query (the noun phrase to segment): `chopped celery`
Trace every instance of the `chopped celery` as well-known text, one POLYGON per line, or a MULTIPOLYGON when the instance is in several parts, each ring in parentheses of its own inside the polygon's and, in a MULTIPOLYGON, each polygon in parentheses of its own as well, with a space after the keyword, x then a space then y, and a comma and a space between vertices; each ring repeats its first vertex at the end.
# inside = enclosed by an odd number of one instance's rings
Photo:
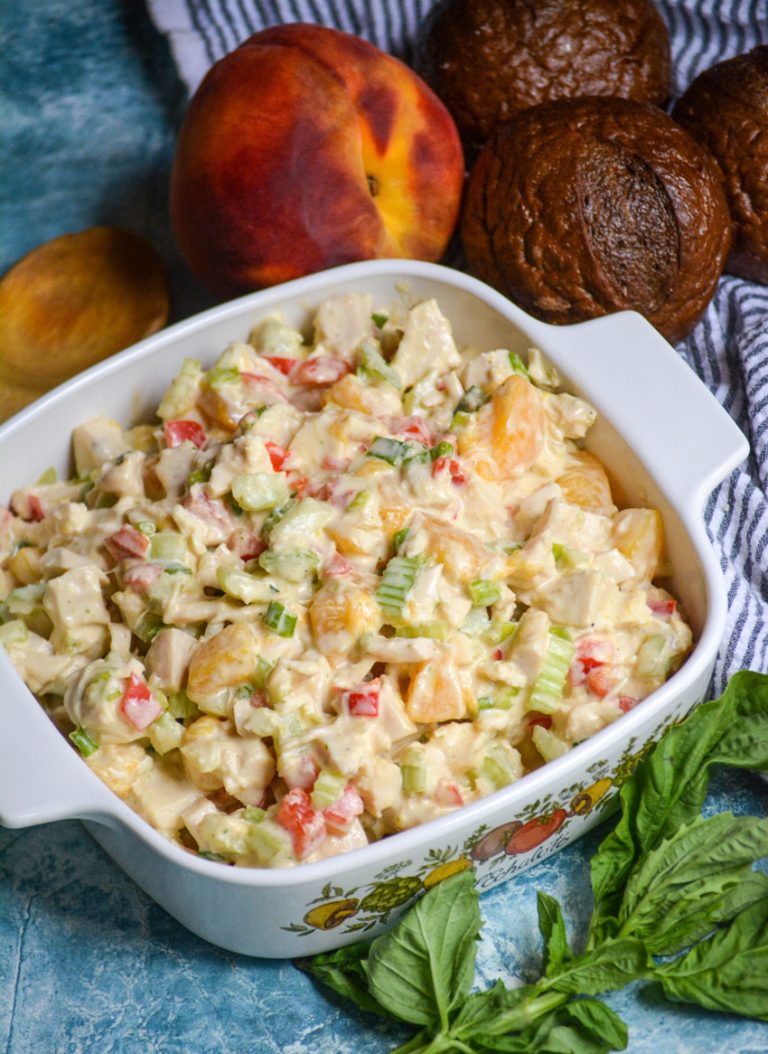
POLYGON ((496 705, 494 697, 488 696, 482 696, 477 699, 477 707, 479 711, 491 709, 495 709, 496 705))
POLYGON ((568 672, 574 654, 575 648, 566 631, 559 627, 551 627, 549 633, 549 638, 543 664, 533 685, 525 707, 526 711, 537 711, 544 714, 552 714, 562 698, 568 672))
POLYGON ((552 543, 552 552, 558 569, 575 569, 584 567, 589 562, 589 558, 587 554, 560 543, 552 543))
POLYGON ((356 373, 362 378, 377 381, 385 381, 398 390, 402 388, 402 381, 396 370, 390 366, 372 343, 364 340, 360 350, 360 363, 356 373))
POLYGON ((382 329, 386 324, 388 320, 388 315, 383 313, 374 312, 371 314, 371 318, 377 328, 382 329))
POLYGON ((376 592, 376 598, 380 606, 386 615, 396 618, 400 616, 408 593, 413 587, 417 572, 422 562, 420 557, 407 557, 395 556, 388 563, 376 592))
POLYGON ((533 742, 542 758, 546 761, 550 761, 568 752, 568 745, 555 734, 549 730, 540 725, 535 725, 531 733, 533 742))
POLYGON ((282 637, 289 638, 293 636, 297 621, 297 616, 290 614, 279 601, 271 601, 264 616, 264 622, 266 626, 282 637))
POLYGON ((489 749, 484 758, 480 768, 481 775, 485 777, 498 789, 505 787, 519 777, 519 770, 513 758, 507 753, 502 744, 496 744, 489 749))
POLYGON ((29 630, 23 620, 19 619, 13 619, 0 626, 0 644, 7 648, 13 645, 22 645, 28 642, 29 636, 29 630))
POLYGON ((640 677, 648 679, 658 679, 662 680, 667 676, 671 658, 668 637, 663 634, 656 634, 647 638, 640 647, 637 658, 635 672, 640 677))
POLYGON ((169 531, 162 531, 153 534, 150 540, 149 559, 164 562, 185 564, 188 551, 185 537, 178 533, 169 531))
POLYGON ((28 585, 17 587, 10 592, 7 598, 6 603, 8 613, 13 616, 30 616, 41 606, 46 587, 46 582, 39 582, 28 585))
POLYGON ((469 583, 468 587, 471 599, 474 607, 484 608, 490 606, 498 601, 501 596, 501 589, 497 582, 489 580, 476 580, 469 583))
POLYGON ((347 511, 365 507, 369 502, 372 496, 372 492, 367 490, 362 490, 356 494, 347 507, 347 511))
POLYGON ((514 373, 519 374, 529 379, 529 372, 521 357, 516 353, 511 351, 508 352, 510 365, 514 373))
POLYGON ((241 374, 239 370, 233 367, 215 367, 206 372, 205 379, 208 386, 215 389, 228 384, 235 384, 239 382, 241 378, 241 374))
POLYGON ((69 738, 79 750, 83 756, 87 758, 96 752, 100 747, 83 728, 77 728, 69 734, 69 738))
POLYGON ((414 444, 387 437, 378 436, 372 442, 367 452, 367 456, 383 460, 394 466, 398 467, 418 453, 414 444))
POLYGON ((266 532, 271 548, 290 548, 293 540, 298 535, 311 534, 326 525, 335 515, 334 508, 327 503, 311 498, 305 498, 295 504, 289 505, 286 510, 266 532))
POLYGON ((268 541, 274 528, 288 515, 288 513, 299 504, 295 499, 291 498, 283 505, 271 511, 266 518, 262 527, 262 536, 268 541))
POLYGON ((248 714, 243 723, 243 729, 253 735, 263 738, 275 736, 279 729, 279 716, 272 710, 267 707, 258 707, 248 714))
POLYGON ((395 532, 392 538, 392 542, 394 551, 397 554, 408 536, 409 532, 409 528, 402 528, 395 532))
POLYGON ((329 770, 323 770, 318 775, 313 788, 311 798, 313 807, 318 810, 322 810, 334 804, 343 793, 347 783, 347 778, 343 774, 329 770))
POLYGON ((283 473, 257 473, 237 474, 232 481, 231 488, 232 495, 240 507, 248 511, 260 511, 274 508, 286 502, 290 494, 287 479, 283 473))
POLYGON ((273 669, 273 664, 259 655, 256 661, 256 669, 251 679, 254 688, 260 691, 265 689, 273 669))
POLYGON ((400 637, 411 638, 416 638, 423 637, 440 640, 446 640, 450 632, 450 627, 444 620, 434 620, 427 623, 418 624, 406 626, 401 626, 396 629, 396 635, 400 637))
POLYGON ((253 575, 237 568, 227 567, 219 567, 217 571, 217 582, 224 592, 248 604, 263 602, 268 604, 279 591, 270 579, 253 575))
POLYGON ((465 411, 461 411, 457 410, 454 414, 451 422, 450 429, 452 432, 456 432, 465 427, 469 420, 469 413, 465 411))
POLYGON ((58 475, 56 469, 53 467, 48 467, 38 478, 35 485, 37 486, 55 484, 58 480, 58 475))
POLYGON ((492 622, 490 626, 484 633, 483 638, 489 645, 497 645, 513 639, 517 632, 519 625, 517 622, 492 622))
POLYGON ((253 823, 260 823, 266 816, 266 811, 260 807, 248 805, 243 811, 242 818, 248 822, 253 823))
POLYGON ((411 744, 404 753, 398 763, 401 770, 403 791, 407 794, 422 794, 427 788, 427 772, 424 762, 423 750, 416 744, 411 744))
POLYGON ((180 691, 169 695, 167 709, 172 717, 185 719, 197 715, 199 712, 197 705, 191 701, 185 691, 180 691))
POLYGON ((267 572, 275 575, 288 581, 298 583, 311 576, 318 567, 319 559, 317 554, 309 550, 276 550, 268 549, 259 556, 259 565, 267 572))
POLYGON ((180 746, 184 735, 184 726, 174 719, 171 713, 166 710, 149 726, 148 733, 151 744, 158 754, 163 755, 180 746))
POLYGON ((278 855, 288 857, 292 856, 292 844, 290 835, 285 829, 270 819, 265 819, 260 822, 253 824, 248 836, 248 847, 257 857, 261 863, 268 864, 278 855))
POLYGON ((153 611, 146 611, 139 619, 133 631, 136 636, 143 642, 147 644, 151 643, 154 639, 166 626, 159 614, 153 611))
POLYGON ((179 372, 173 380, 165 394, 157 410, 157 416, 164 421, 181 417, 193 407, 196 402, 203 373, 200 362, 186 357, 179 372))
POLYGON ((468 637, 478 637, 486 634, 491 624, 487 609, 483 607, 473 607, 467 615, 459 630, 468 637))

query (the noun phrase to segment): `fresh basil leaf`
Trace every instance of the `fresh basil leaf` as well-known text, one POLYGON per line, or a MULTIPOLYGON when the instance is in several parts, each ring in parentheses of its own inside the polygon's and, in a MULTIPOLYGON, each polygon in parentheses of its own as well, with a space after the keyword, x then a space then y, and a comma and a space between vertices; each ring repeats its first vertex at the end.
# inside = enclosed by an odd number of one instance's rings
MULTIPOLYGON (((615 916, 630 872, 638 859, 675 831, 682 823, 692 820, 700 813, 707 790, 710 759, 727 730, 733 726, 735 693, 729 687, 720 699, 701 704, 680 724, 668 729, 652 752, 639 763, 634 773, 620 791, 622 814, 618 824, 600 845, 591 863, 592 885, 595 903, 592 926, 598 926, 606 917, 615 916)), ((737 674, 730 683, 739 682, 737 674)), ((590 947, 595 944, 591 934, 590 947)))
POLYGON ((359 942, 332 951, 315 955, 312 959, 299 962, 299 966, 342 996, 349 999, 362 1009, 382 1016, 389 1017, 388 1013, 368 991, 367 976, 363 965, 368 956, 369 946, 366 942, 359 942))
POLYGON ((768 675, 742 670, 731 678, 722 699, 728 701, 732 721, 710 756, 710 763, 721 763, 740 768, 748 768, 768 773, 768 675))
POLYGON ((477 1034, 472 1041, 473 1049, 485 1052, 503 1052, 507 1054, 605 1054, 613 1049, 624 1050, 628 1041, 626 1026, 609 1008, 595 999, 573 1000, 568 1005, 553 1009, 534 1024, 512 1035, 477 1034))
MULTIPOLYGON (((540 1011, 536 999, 537 991, 535 985, 527 985, 509 989, 498 979, 492 988, 470 994, 463 1003, 451 1025, 451 1035, 464 1041, 473 1040, 479 1032, 489 1036, 498 1036, 525 1028, 532 1022, 540 1011)), ((545 1013, 550 1007, 552 997, 548 996, 544 1007, 545 1013)))
POLYGON ((623 932, 643 939, 650 951, 656 954, 678 951, 694 942, 713 928, 713 914, 721 910, 723 899, 734 884, 744 877, 743 869, 768 853, 768 821, 750 817, 735 817, 730 813, 721 813, 706 819, 699 817, 679 829, 675 834, 645 856, 630 876, 618 915, 623 932))
POLYGON ((371 995, 393 1016, 417 1025, 439 1025, 447 1029, 449 1014, 468 993, 474 977, 476 941, 481 925, 478 894, 474 886, 474 872, 466 871, 445 880, 426 893, 395 927, 372 942, 364 967, 371 995))
POLYGON ((568 945, 565 925, 560 904, 552 897, 540 891, 537 894, 537 904, 539 929, 544 940, 544 968, 546 977, 556 973, 564 962, 572 956, 568 945))
POLYGON ((768 897, 764 897, 736 915, 727 927, 718 931, 710 938, 697 944, 685 955, 665 965, 656 967, 655 974, 667 996, 673 1000, 694 1003, 711 1010, 737 1013, 768 1022, 768 897))
POLYGON ((596 948, 566 963, 558 974, 544 982, 546 988, 575 995, 594 995, 622 987, 632 981, 649 976, 650 958, 643 942, 634 938, 621 938, 614 940, 607 940, 596 948))

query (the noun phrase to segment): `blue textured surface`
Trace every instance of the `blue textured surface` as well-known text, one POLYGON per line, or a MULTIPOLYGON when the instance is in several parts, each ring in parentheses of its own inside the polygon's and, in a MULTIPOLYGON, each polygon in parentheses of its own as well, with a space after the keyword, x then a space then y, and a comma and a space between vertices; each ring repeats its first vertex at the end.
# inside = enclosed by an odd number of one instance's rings
MULTIPOLYGON (((382 1054, 406 1037, 324 995, 292 963, 251 960, 218 950, 187 932, 134 886, 99 849, 79 823, 69 822, 20 832, 0 830, 0 1049, 9 1054, 315 1054, 382 1054)), ((174 279, 175 316, 180 317, 206 304, 202 291, 186 275, 174 249, 167 222, 167 178, 175 129, 184 104, 166 47, 151 28, 138 0, 38 0, 33 4, 5 0, 0 5, 4 46, 1 92, 3 174, 0 183, 0 270, 46 238, 99 223, 122 225, 149 236, 164 255, 174 279)), ((589 915, 588 858, 602 835, 599 831, 483 899, 484 929, 478 957, 478 982, 534 976, 538 961, 534 892, 539 887, 562 900, 576 935, 589 915)), ((763 1054, 768 1048, 768 1026, 666 1004, 649 985, 636 985, 608 1000, 630 1025, 630 1052, 643 1054, 763 1054)), ((717 777, 709 807, 766 814, 766 787, 750 775, 732 774, 717 777)))

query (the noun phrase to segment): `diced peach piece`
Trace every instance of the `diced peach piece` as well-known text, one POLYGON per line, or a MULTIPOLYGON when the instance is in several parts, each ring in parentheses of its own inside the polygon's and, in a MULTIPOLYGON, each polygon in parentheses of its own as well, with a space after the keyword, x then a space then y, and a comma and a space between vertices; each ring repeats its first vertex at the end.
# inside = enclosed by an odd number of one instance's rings
POLYGON ((200 646, 190 660, 187 687, 187 693, 194 702, 205 703, 227 687, 232 687, 247 681, 255 670, 258 652, 258 639, 255 631, 249 623, 239 622, 227 626, 200 646))
POLYGON ((665 548, 663 521, 660 512, 655 509, 626 509, 619 512, 613 519, 613 544, 632 564, 635 569, 638 581, 649 581, 663 571, 665 548))
POLYGON ((568 468, 556 481, 560 486, 565 500, 586 510, 608 516, 613 515, 616 509, 612 498, 610 484, 606 471, 599 459, 589 451, 581 450, 573 454, 568 468))
POLYGON ((545 414, 540 392, 525 378, 516 374, 511 376, 496 389, 490 403, 480 409, 474 419, 458 438, 459 453, 473 460, 479 474, 485 479, 498 481, 517 477, 534 463, 542 451, 545 440, 545 414))
POLYGON ((425 525, 428 535, 426 551, 445 567, 448 572, 461 582, 468 582, 480 577, 483 567, 489 558, 482 544, 470 534, 446 522, 433 517, 425 517, 425 525))
POLYGON ((455 665, 452 660, 440 658, 432 660, 420 666, 411 680, 406 701, 406 711, 409 718, 419 724, 459 720, 467 716, 467 705, 455 665))
POLYGON ((338 579, 329 579, 314 596, 309 612, 309 618, 319 650, 325 654, 345 654, 364 633, 377 631, 382 619, 380 608, 372 593, 338 579))

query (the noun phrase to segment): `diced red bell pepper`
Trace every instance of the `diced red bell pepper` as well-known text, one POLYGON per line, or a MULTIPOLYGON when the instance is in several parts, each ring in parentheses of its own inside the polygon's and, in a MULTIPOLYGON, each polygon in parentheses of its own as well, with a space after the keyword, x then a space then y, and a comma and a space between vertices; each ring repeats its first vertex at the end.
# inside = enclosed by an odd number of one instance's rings
POLYGON ((281 765, 280 774, 290 789, 298 788, 306 790, 311 790, 317 778, 319 767, 311 753, 306 753, 292 757, 289 763, 281 765))
POLYGON ((636 706, 637 706, 640 700, 627 696, 621 696, 618 701, 618 705, 622 712, 626 714, 636 706))
POLYGON ((605 665, 601 665, 593 668, 586 673, 586 681, 588 689, 594 694, 602 698, 608 695, 617 682, 610 666, 605 665))
POLYGON ((298 859, 304 859, 320 846, 326 835, 326 823, 323 813, 313 807, 308 793, 303 788, 293 788, 282 800, 275 816, 276 822, 285 828, 291 836, 294 852, 298 859))
POLYGON ((276 473, 282 469, 285 462, 290 457, 290 452, 284 449, 274 442, 267 440, 265 446, 273 469, 276 473))
POLYGON ((351 573, 353 570, 353 565, 342 555, 336 552, 324 569, 324 574, 331 577, 337 577, 351 573))
POLYGON ((237 528, 227 541, 227 547, 245 561, 257 558, 267 547, 257 532, 244 528, 237 528))
POLYGON ((300 386, 315 387, 331 386, 351 371, 349 365, 343 361, 329 356, 321 355, 304 361, 296 368, 291 378, 293 384, 300 386))
POLYGON ((152 695, 147 684, 133 672, 125 680, 125 689, 119 705, 119 709, 129 723, 142 732, 162 713, 162 707, 152 695))
POLYGON ((164 436, 167 447, 176 447, 187 441, 192 442, 198 449, 202 449, 207 441, 207 436, 203 428, 196 420, 177 419, 166 422, 164 426, 164 436))
POLYGON ((378 713, 380 690, 380 683, 376 681, 371 681, 344 692, 342 698, 342 704, 351 716, 377 717, 378 713))
POLYGON ((323 814, 327 829, 331 834, 342 835, 347 833, 354 819, 364 811, 364 804, 362 798, 353 784, 347 784, 339 799, 330 806, 323 810, 323 814))
POLYGON ((443 779, 437 783, 434 794, 435 800, 438 804, 449 806, 460 806, 464 804, 463 796, 457 784, 443 779))
POLYGON ((144 557, 149 547, 149 539, 132 525, 126 524, 117 531, 106 538, 104 544, 111 556, 117 561, 133 557, 144 557))
POLYGON ((414 439, 426 446, 431 446, 434 439, 434 433, 429 424, 424 418, 416 415, 408 416, 392 416, 385 419, 388 428, 393 434, 406 436, 407 438, 414 439))
POLYGON ((30 494, 28 500, 29 517, 25 517, 35 522, 41 522, 45 517, 45 511, 42 502, 38 495, 30 494))
POLYGON ((665 618, 669 618, 675 613, 677 605, 676 599, 662 599, 648 600, 648 606, 655 616, 665 618))
POLYGON ((441 456, 435 459, 433 463, 432 472, 434 478, 446 472, 450 474, 451 482, 456 485, 460 485, 466 482, 466 476, 462 471, 458 459, 454 457, 441 456))
POLYGON ((289 376, 297 366, 300 360, 288 357, 272 356, 261 356, 272 366, 284 375, 289 376))
POLYGON ((613 646, 610 641, 599 638, 584 638, 577 643, 576 655, 586 672, 597 666, 610 663, 613 659, 613 646))
POLYGON ((499 647, 493 650, 493 660, 499 661, 503 659, 503 649, 499 647))
POLYGON ((543 715, 532 718, 527 723, 528 731, 532 731, 534 727, 539 726, 545 729, 550 729, 552 725, 552 717, 548 715, 543 715))

